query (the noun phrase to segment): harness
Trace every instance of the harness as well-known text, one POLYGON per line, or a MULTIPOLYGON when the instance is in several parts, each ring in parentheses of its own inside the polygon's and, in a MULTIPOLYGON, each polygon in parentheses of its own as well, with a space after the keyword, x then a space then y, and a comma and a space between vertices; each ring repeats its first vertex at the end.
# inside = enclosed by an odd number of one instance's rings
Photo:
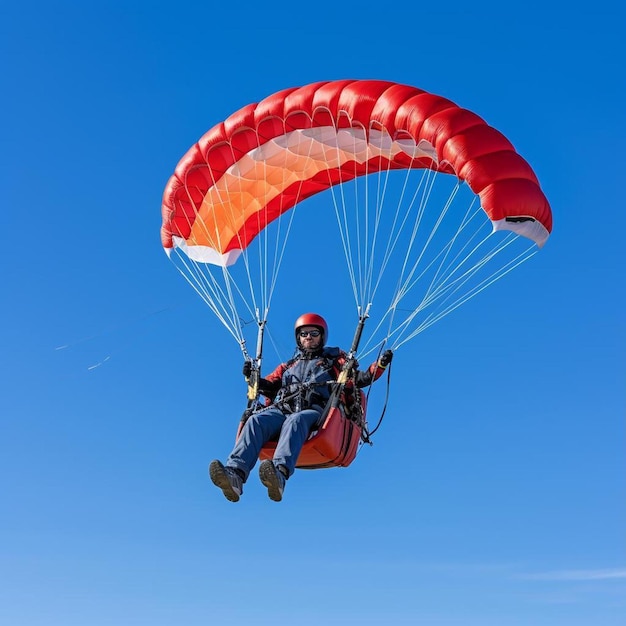
POLYGON ((242 416, 241 422, 245 423, 250 416, 271 406, 275 406, 285 413, 294 413, 311 407, 320 411, 320 417, 315 428, 321 427, 332 409, 340 409, 346 418, 360 426, 362 430, 361 435, 363 442, 371 443, 365 419, 365 408, 362 401, 362 392, 354 387, 354 372, 358 366, 355 355, 368 314, 367 311, 360 317, 350 352, 347 355, 337 348, 323 348, 321 354, 310 359, 301 354, 286 362, 282 378, 282 384, 275 398, 263 404, 259 400, 259 390, 258 386, 264 324, 260 324, 257 348, 257 358, 252 361, 254 365, 248 388, 248 405, 242 416), (299 370, 293 371, 293 366, 305 363, 304 371, 299 370), (315 368, 305 366, 314 363, 315 368), (333 370, 337 370, 338 375, 334 376, 333 370), (311 378, 313 371, 315 375, 311 378))
POLYGON ((291 413, 311 408, 315 408, 322 411, 331 395, 331 386, 335 384, 335 372, 337 359, 342 353, 337 349, 324 349, 321 354, 309 357, 301 355, 287 362, 281 378, 281 387, 273 403, 286 412, 291 413))

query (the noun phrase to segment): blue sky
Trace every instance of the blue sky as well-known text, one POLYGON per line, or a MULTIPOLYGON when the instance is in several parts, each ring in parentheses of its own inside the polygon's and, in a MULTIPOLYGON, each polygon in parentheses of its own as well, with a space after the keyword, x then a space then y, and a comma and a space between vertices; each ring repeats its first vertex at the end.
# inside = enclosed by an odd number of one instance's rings
MULTIPOLYGON (((553 9, 550 2, 518 5, 449 3, 437 10, 421 2, 333 5, 196 3, 30 3, 26 10, 4 3, 0 11, 0 42, 3 70, 2 181, 5 219, 0 394, 0 621, 16 626, 256 624, 361 624, 614 626, 626 612, 624 380, 623 247, 620 224, 624 141, 623 18, 615 3, 595 3, 586 14, 553 9), (235 110, 283 88, 342 77, 394 79, 444 96, 476 112, 507 135, 536 171, 554 210, 555 230, 546 247, 527 264, 397 352, 387 415, 375 442, 349 469, 296 473, 280 505, 271 502, 253 474, 240 504, 228 503, 206 478, 207 463, 229 452, 244 399, 239 349, 170 264, 159 241, 161 193, 179 158, 205 131, 235 110)), ((350 340, 352 323, 332 309, 333 339, 345 346, 350 340)), ((332 287, 311 294, 310 308, 330 308, 332 287)), ((289 337, 292 304, 274 305, 289 337)))

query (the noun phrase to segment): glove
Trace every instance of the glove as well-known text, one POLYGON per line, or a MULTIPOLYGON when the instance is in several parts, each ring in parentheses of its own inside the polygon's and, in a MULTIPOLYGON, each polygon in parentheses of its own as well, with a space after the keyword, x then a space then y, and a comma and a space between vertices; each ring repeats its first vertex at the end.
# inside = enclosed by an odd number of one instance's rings
POLYGON ((386 350, 382 355, 379 360, 378 366, 382 368, 386 368, 391 362, 393 358, 393 354, 392 350, 386 350))
POLYGON ((249 378, 252 372, 252 363, 250 360, 246 360, 243 365, 242 372, 244 377, 247 379, 249 378))

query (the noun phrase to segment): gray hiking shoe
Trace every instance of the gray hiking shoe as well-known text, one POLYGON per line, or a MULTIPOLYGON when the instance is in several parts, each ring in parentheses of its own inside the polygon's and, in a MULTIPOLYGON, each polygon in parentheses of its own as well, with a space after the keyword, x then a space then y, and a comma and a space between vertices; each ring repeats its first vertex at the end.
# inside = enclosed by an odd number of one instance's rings
POLYGON ((243 481, 239 473, 234 469, 224 465, 218 460, 213 460, 209 466, 209 476, 214 484, 223 491, 225 497, 232 502, 238 502, 243 491, 243 481))
POLYGON ((268 490, 268 495, 271 500, 278 502, 282 500, 286 479, 284 475, 274 464, 271 460, 265 460, 260 464, 259 471, 260 479, 262 483, 268 490))

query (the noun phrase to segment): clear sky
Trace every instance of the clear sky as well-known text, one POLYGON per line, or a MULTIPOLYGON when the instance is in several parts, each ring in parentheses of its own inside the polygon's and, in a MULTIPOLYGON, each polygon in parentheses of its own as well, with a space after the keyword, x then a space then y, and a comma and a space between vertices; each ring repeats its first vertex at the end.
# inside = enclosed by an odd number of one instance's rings
MULTIPOLYGON (((373 624, 471 626, 616 626, 626 615, 625 365, 622 146, 626 144, 623 15, 618 2, 588 4, 585 13, 544 3, 446 3, 445 7, 412 0, 376 3, 34 2, 23 6, 3 1, 0 16, 2 75, 1 176, 5 235, 0 323, 0 622, 12 626, 53 626, 259 624, 373 624), (206 130, 239 108, 284 88, 345 77, 390 79, 432 91, 476 112, 509 137, 535 170, 554 211, 554 233, 545 248, 528 263, 398 351, 394 362, 389 407, 379 435, 349 469, 295 473, 280 504, 269 501, 254 472, 239 504, 228 503, 207 478, 208 461, 228 454, 245 399, 240 351, 169 262, 159 243, 161 192, 180 157, 206 130)), ((338 320, 331 286, 320 287, 311 306, 338 320)), ((275 306, 288 344, 294 304, 280 301, 275 306)), ((353 320, 335 321, 331 343, 349 344, 353 320)))

